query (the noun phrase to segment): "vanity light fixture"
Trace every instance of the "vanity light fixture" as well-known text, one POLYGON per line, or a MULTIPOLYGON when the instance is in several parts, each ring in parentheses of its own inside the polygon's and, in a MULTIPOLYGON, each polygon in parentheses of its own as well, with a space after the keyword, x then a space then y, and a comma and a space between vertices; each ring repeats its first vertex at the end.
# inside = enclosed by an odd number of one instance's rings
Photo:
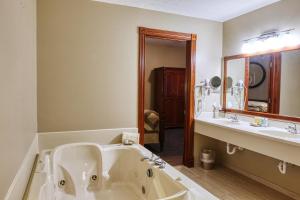
POLYGON ((242 53, 249 54, 255 53, 258 52, 265 52, 275 50, 279 50, 283 48, 293 47, 298 45, 300 44, 300 40, 294 35, 291 33, 296 29, 287 29, 289 30, 279 31, 272 31, 266 32, 257 37, 249 38, 251 39, 244 40, 244 43, 242 47, 242 53))

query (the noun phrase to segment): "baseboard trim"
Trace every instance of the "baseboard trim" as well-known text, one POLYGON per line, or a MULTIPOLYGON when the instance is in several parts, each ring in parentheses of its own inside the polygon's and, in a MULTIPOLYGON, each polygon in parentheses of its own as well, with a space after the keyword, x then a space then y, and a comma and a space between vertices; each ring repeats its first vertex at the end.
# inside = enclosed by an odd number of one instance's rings
POLYGON ((11 184, 5 197, 4 200, 13 200, 22 199, 27 186, 28 181, 32 170, 33 165, 36 155, 38 152, 38 139, 37 134, 36 134, 31 144, 29 149, 26 154, 16 175, 13 180, 12 184, 11 184))
POLYGON ((187 167, 191 168, 194 167, 194 159, 189 159, 191 160, 184 160, 183 164, 187 167))
POLYGON ((198 160, 194 159, 194 167, 200 167, 201 166, 201 162, 198 160))
POLYGON ((225 167, 232 170, 249 178, 264 185, 290 197, 296 200, 300 200, 300 195, 296 193, 286 189, 278 185, 264 179, 260 177, 253 174, 247 172, 239 168, 232 166, 224 164, 221 164, 225 167))
POLYGON ((35 158, 31 172, 29 179, 27 183, 26 187, 22 200, 28 200, 28 195, 29 197, 30 190, 32 183, 34 174, 36 170, 38 160, 39 156, 39 154, 36 154, 35 158))

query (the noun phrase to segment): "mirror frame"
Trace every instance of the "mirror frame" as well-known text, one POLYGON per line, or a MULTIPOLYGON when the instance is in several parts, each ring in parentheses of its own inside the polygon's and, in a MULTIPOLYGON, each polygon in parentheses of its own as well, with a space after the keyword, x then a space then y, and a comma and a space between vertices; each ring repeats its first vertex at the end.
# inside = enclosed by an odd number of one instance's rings
MULTIPOLYGON (((285 48, 275 51, 270 51, 258 53, 250 54, 242 54, 230 56, 223 57, 224 62, 223 71, 223 82, 222 89, 223 87, 222 98, 222 111, 226 113, 235 113, 256 116, 266 117, 272 119, 283 120, 287 121, 300 122, 300 116, 298 117, 286 116, 288 115, 272 114, 278 112, 279 113, 280 98, 279 100, 278 96, 280 96, 280 82, 277 81, 277 85, 271 84, 270 87, 272 87, 274 91, 275 95, 272 95, 272 102, 276 102, 276 107, 272 108, 274 112, 272 113, 267 113, 251 111, 248 111, 248 98, 246 101, 244 110, 230 109, 226 109, 226 95, 227 91, 226 87, 227 67, 227 62, 231 60, 239 59, 244 58, 245 60, 245 78, 244 83, 246 88, 248 88, 249 82, 249 65, 250 57, 270 54, 274 54, 274 62, 276 63, 281 62, 281 53, 287 51, 300 50, 300 45, 290 48, 285 48)), ((274 80, 280 80, 281 69, 277 67, 273 72, 274 80)), ((248 96, 248 89, 244 94, 244 98, 248 96)), ((274 83, 276 81, 270 81, 274 83)))

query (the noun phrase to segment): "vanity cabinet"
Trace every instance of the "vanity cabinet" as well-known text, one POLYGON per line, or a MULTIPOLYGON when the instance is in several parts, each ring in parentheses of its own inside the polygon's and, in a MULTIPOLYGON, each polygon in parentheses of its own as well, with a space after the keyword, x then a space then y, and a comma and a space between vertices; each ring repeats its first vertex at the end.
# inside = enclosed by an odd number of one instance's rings
POLYGON ((163 128, 168 128, 183 127, 184 123, 184 109, 185 87, 185 68, 160 67, 154 70, 155 78, 155 88, 154 107, 155 111, 159 113, 161 119, 160 123, 162 124, 163 128))
MULTIPOLYGON (((214 119, 211 117, 200 117, 195 120, 195 125, 194 130, 196 134, 199 134, 222 141, 230 144, 235 145, 254 152, 273 158, 278 159, 278 161, 284 161, 295 165, 300 166, 300 139, 299 141, 300 136, 296 135, 289 135, 288 131, 285 136, 276 136, 281 129, 273 127, 264 128, 251 126, 247 123, 241 121, 241 124, 236 124, 226 121, 229 119, 214 119), (270 131, 266 134, 266 130, 270 131)), ((194 148, 195 154, 200 154, 199 149, 194 148)), ((276 165, 274 167, 278 168, 276 165)))

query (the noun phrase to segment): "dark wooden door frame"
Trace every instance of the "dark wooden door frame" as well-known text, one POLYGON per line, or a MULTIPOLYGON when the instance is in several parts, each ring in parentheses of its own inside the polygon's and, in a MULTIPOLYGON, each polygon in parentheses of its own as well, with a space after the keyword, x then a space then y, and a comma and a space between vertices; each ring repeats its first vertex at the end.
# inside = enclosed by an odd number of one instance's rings
POLYGON ((184 145, 183 164, 189 167, 194 167, 194 155, 193 157, 194 150, 194 98, 195 76, 196 54, 196 43, 197 35, 195 34, 182 33, 162 30, 139 27, 139 43, 138 84, 138 128, 140 135, 140 144, 144 145, 144 104, 145 70, 145 42, 146 38, 153 38, 169 40, 180 41, 186 42, 186 78, 185 111, 184 134, 184 145))

